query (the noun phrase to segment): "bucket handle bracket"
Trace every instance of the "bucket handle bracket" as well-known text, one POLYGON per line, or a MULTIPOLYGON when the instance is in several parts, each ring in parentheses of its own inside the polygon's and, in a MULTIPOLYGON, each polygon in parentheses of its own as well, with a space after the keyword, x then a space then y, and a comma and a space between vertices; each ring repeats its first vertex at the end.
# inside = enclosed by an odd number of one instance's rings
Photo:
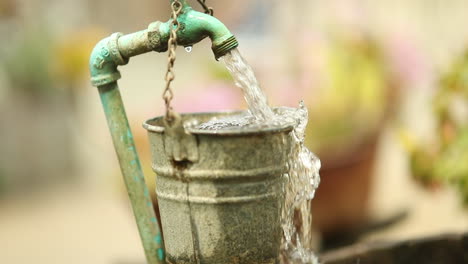
POLYGON ((188 161, 191 162, 197 162, 199 158, 198 147, 197 140, 195 136, 191 134, 186 131, 183 125, 183 120, 181 116, 177 113, 173 113, 175 117, 170 124, 165 118, 164 121, 165 128, 164 139, 164 148, 167 156, 177 163, 180 163, 188 161))

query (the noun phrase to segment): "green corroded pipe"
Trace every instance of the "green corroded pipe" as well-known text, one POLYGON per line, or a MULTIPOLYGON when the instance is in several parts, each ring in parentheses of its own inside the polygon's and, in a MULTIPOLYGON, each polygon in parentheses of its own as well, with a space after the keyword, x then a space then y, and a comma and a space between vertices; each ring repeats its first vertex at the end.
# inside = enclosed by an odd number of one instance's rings
MULTIPOLYGON (((165 22, 155 22, 149 25, 148 29, 127 35, 120 33, 115 33, 109 37, 104 39, 98 43, 91 54, 90 63, 90 68, 93 85, 97 86, 113 82, 117 80, 121 77, 117 67, 121 65, 126 65, 131 57, 152 51, 162 52, 167 51, 167 45, 172 24, 172 20, 165 22)), ((238 46, 237 40, 222 22, 211 16, 194 10, 184 2, 183 10, 178 18, 180 24, 180 28, 177 34, 177 43, 181 46, 190 46, 196 44, 208 36, 212 42, 212 50, 217 60, 230 51, 238 46)))
POLYGON ((143 242, 148 263, 155 264, 164 263, 164 246, 162 237, 156 217, 148 188, 147 187, 136 149, 132 133, 130 129, 117 82, 114 82, 98 87, 102 103, 120 166, 131 202, 141 238, 143 242))
MULTIPOLYGON (((136 150, 135 145, 123 104, 117 82, 121 77, 117 67, 121 65, 126 65, 131 57, 152 51, 162 52, 167 51, 167 47, 172 21, 163 22, 153 22, 147 29, 134 33, 126 35, 115 33, 99 42, 95 47, 90 58, 91 83, 98 88, 102 103, 115 148, 138 227, 148 263, 153 264, 160 264, 165 262, 164 249, 161 233, 152 205, 148 189, 145 183, 139 159, 136 150)), ((195 11, 189 7, 186 1, 182 0, 183 9, 178 19, 180 26, 178 33, 178 45, 185 46, 190 46, 209 36, 212 41, 212 48, 216 60, 238 46, 237 40, 223 24, 215 18, 206 14, 195 11)))

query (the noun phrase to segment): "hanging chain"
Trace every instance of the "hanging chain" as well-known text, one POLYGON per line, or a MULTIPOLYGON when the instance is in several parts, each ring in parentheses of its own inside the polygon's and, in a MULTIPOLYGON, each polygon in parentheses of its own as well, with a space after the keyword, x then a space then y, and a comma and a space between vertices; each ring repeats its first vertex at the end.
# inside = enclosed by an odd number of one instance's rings
POLYGON ((214 15, 214 11, 212 7, 208 7, 206 4, 206 0, 197 0, 199 3, 203 8, 206 14, 208 14, 212 16, 214 15))
POLYGON ((172 81, 176 78, 173 70, 176 58, 177 38, 177 33, 180 27, 180 23, 177 19, 180 14, 182 10, 182 5, 179 0, 174 0, 171 5, 172 11, 172 16, 171 14, 172 21, 172 25, 170 33, 170 37, 168 43, 168 48, 169 52, 168 59, 168 67, 165 78, 166 82, 166 86, 162 96, 165 102, 166 109, 166 113, 165 118, 169 123, 173 121, 175 117, 171 103, 174 96, 171 86, 172 81))
MULTIPOLYGON (((176 58, 177 38, 177 33, 180 28, 180 24, 178 20, 177 21, 178 17, 182 11, 182 3, 178 0, 174 0, 171 5, 172 13, 171 17, 172 19, 172 25, 170 33, 170 37, 168 43, 168 48, 169 52, 168 59, 168 67, 165 78, 166 82, 166 86, 162 96, 165 102, 166 112, 165 119, 170 123, 174 120, 176 115, 174 113, 171 104, 174 94, 171 88, 171 82, 175 79, 175 75, 173 70, 176 58)), ((197 0, 203 8, 206 14, 213 16, 214 12, 213 8, 206 6, 206 0, 197 0)))

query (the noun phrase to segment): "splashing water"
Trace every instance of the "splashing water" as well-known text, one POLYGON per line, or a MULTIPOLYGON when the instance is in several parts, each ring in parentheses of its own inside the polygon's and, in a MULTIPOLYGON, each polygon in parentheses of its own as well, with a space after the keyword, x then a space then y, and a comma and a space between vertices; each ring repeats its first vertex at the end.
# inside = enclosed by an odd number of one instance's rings
POLYGON ((298 109, 286 108, 278 108, 275 113, 269 106, 265 95, 259 85, 251 68, 242 57, 238 50, 234 49, 222 58, 227 68, 231 73, 237 86, 241 88, 249 108, 250 114, 219 119, 196 126, 200 129, 217 130, 243 127, 266 127, 279 126, 293 122, 296 124, 291 134, 293 145, 287 161, 288 170, 285 176, 287 180, 284 189, 285 201, 282 208, 281 217, 281 224, 284 233, 280 257, 282 264, 315 264, 319 262, 311 248, 312 237, 312 217, 310 205, 320 181, 319 171, 321 166, 320 160, 310 151, 304 145, 305 130, 308 122, 308 112, 302 101, 298 109))
POLYGON ((292 264, 300 264, 319 263, 312 249, 312 224, 311 201, 320 182, 320 177, 319 172, 321 165, 320 160, 309 150, 304 145, 305 130, 307 125, 308 117, 308 113, 302 101, 299 108, 291 114, 296 119, 297 124, 291 134, 293 142, 291 151, 288 158, 288 164, 287 183, 285 186, 285 202, 282 211, 282 227, 284 234, 281 252, 281 260, 283 264, 287 263, 292 264))

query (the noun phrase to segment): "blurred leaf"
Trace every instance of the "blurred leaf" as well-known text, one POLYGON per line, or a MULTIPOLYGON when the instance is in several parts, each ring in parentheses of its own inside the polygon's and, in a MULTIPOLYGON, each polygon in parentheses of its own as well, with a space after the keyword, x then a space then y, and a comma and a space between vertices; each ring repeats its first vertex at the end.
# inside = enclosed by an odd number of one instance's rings
POLYGON ((410 164, 413 175, 424 182, 435 181, 451 184, 457 187, 461 194, 464 202, 468 205, 468 122, 457 122, 453 115, 451 107, 456 99, 464 98, 464 104, 468 104, 468 50, 464 57, 457 58, 449 69, 440 79, 440 86, 434 98, 433 103, 434 114, 437 122, 437 138, 429 144, 420 144, 410 150, 411 157, 410 164))
POLYGON ((468 131, 463 131, 465 132, 460 133, 459 137, 442 152, 434 166, 434 177, 444 180, 445 182, 454 184, 458 186, 463 193, 462 194, 466 197, 468 197, 468 191, 466 188, 466 183, 468 179, 468 131))

